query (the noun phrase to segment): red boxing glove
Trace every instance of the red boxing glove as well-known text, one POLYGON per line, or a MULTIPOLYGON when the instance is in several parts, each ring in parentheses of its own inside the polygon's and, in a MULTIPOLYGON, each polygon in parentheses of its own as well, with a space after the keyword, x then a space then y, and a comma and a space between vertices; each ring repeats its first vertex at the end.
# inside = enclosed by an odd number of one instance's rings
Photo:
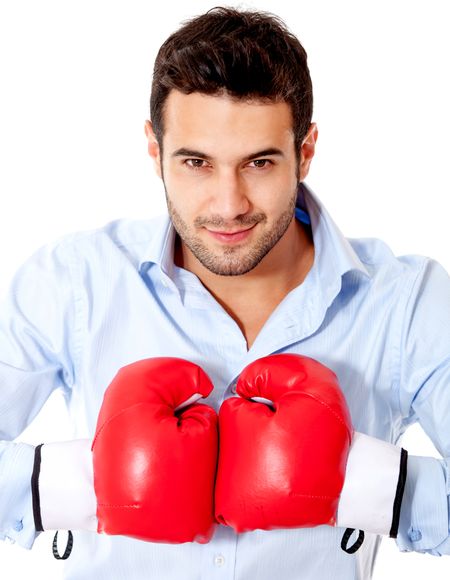
POLYGON ((213 388, 211 381, 202 369, 194 363, 178 358, 162 357, 141 360, 121 368, 106 391, 98 419, 95 437, 92 444, 95 494, 97 499, 98 532, 124 535, 147 541, 174 543, 193 542, 206 543, 211 539, 215 526, 213 503, 218 447, 217 413, 205 404, 195 404, 195 400, 209 395, 213 388))
POLYGON ((255 361, 244 369, 237 382, 237 397, 226 399, 219 410, 220 451, 215 493, 215 512, 218 522, 231 526, 237 532, 264 529, 317 526, 323 524, 335 525, 339 498, 344 483, 346 464, 353 433, 350 415, 336 376, 331 370, 314 359, 294 354, 274 354, 255 361), (271 406, 259 403, 269 400, 271 406))

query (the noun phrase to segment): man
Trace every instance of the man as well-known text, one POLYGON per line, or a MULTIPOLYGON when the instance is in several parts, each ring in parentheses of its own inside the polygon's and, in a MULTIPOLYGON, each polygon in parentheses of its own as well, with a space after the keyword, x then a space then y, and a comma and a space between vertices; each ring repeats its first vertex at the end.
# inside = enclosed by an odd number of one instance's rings
MULTIPOLYGON (((331 578, 369 578, 381 535, 393 535, 401 549, 449 555, 448 461, 410 456, 402 472, 398 441, 407 426, 418 419, 444 457, 450 457, 449 405, 450 279, 437 261, 417 256, 396 257, 381 240, 345 240, 318 198, 305 184, 319 131, 312 119, 312 90, 304 49, 276 17, 219 7, 186 23, 163 44, 156 59, 151 101, 151 120, 145 124, 149 152, 165 188, 169 216, 141 221, 119 220, 98 230, 71 235, 38 251, 18 272, 1 316, 2 442, 0 461, 0 534, 30 549, 39 529, 73 529, 74 547, 66 566, 67 578, 238 578, 331 578), (99 434, 113 417, 100 421, 118 371, 138 361, 170 356, 199 365, 214 385, 203 402, 218 412, 236 393, 238 380, 251 365, 275 353, 308 356, 336 373, 358 438, 353 439, 337 514, 331 522, 260 527, 242 533, 223 522, 201 541, 170 541, 167 537, 136 540, 138 529, 112 535, 95 533, 104 527, 100 487, 118 477, 100 473, 99 434), (56 387, 65 390, 75 430, 74 441, 46 444, 41 448, 12 443, 56 387), (346 526, 366 531, 361 549, 351 554, 339 547, 346 526), (354 446, 363 440, 363 454, 354 446)), ((204 453, 184 470, 200 472, 206 459, 204 453)), ((162 526, 171 501, 155 505, 162 526)), ((169 441, 160 451, 159 463, 172 450, 169 441)), ((120 448, 132 456, 143 444, 120 448)), ((126 438, 125 431, 115 430, 117 446, 126 438)), ((244 438, 237 439, 235 455, 244 447, 244 438)), ((273 461, 282 459, 284 450, 278 446, 273 461)), ((274 445, 272 440, 261 438, 262 448, 274 445)), ((118 479, 133 480, 125 468, 118 479)), ((179 492, 175 477, 166 486, 179 492)), ((245 439, 259 436, 250 430, 245 439)))

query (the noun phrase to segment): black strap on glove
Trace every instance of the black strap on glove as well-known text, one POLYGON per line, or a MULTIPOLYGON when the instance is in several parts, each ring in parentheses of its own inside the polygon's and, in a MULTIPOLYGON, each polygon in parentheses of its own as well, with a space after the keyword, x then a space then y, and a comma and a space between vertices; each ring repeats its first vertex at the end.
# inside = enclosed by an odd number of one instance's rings
POLYGON ((40 506, 40 502, 39 485, 38 486, 40 472, 41 460, 41 449, 43 445, 42 443, 35 448, 34 463, 31 481, 32 498, 33 514, 36 531, 40 532, 44 531, 42 523, 40 506))
POLYGON ((401 506, 403 498, 407 475, 407 466, 408 452, 402 448, 401 450, 399 478, 398 479, 396 494, 393 507, 393 516, 391 528, 389 535, 389 537, 393 538, 397 538, 400 519, 401 506))
POLYGON ((347 528, 344 533, 341 542, 341 549, 347 553, 352 554, 356 552, 361 546, 364 540, 365 536, 364 531, 359 530, 358 537, 354 544, 351 546, 347 546, 349 540, 355 529, 351 528, 347 528))

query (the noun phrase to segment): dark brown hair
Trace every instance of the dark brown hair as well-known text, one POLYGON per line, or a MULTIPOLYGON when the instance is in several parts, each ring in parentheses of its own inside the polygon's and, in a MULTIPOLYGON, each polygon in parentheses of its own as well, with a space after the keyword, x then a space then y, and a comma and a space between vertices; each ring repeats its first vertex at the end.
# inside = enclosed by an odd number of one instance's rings
POLYGON ((156 137, 161 149, 164 130, 163 117, 165 101, 172 88, 186 94, 197 92, 209 95, 227 94, 237 100, 255 100, 271 102, 285 101, 292 107, 295 148, 298 154, 303 140, 311 124, 313 104, 312 84, 307 63, 307 55, 299 41, 288 29, 280 18, 268 12, 256 11, 243 11, 229 7, 215 7, 203 14, 182 22, 182 27, 170 35, 160 48, 155 61, 150 102, 150 116, 156 137))

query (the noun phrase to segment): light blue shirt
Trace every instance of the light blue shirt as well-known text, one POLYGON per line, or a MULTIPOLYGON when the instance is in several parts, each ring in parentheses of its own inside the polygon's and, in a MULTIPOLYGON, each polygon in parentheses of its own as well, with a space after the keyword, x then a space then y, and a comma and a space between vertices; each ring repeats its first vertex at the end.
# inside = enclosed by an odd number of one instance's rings
MULTIPOLYGON (((297 205, 309 215, 315 248, 315 262, 303 283, 292 290, 272 313, 249 350, 239 326, 192 273, 173 264, 175 232, 167 214, 148 220, 116 220, 99 229, 71 234, 38 250, 18 271, 0 315, 0 537, 30 548, 35 540, 29 483, 33 459, 33 447, 13 441, 37 414, 53 389, 63 389, 72 420, 74 437, 92 437, 103 393, 120 367, 143 358, 159 356, 184 357, 202 366, 216 387, 206 402, 218 410, 223 400, 233 395, 235 381, 244 367, 256 359, 277 352, 293 352, 313 357, 334 370, 346 397, 356 430, 397 444, 408 426, 418 420, 444 458, 411 457, 397 543, 401 550, 450 555, 449 522, 450 460, 450 277, 443 267, 431 258, 415 255, 395 256, 385 242, 374 238, 346 239, 315 194, 304 184, 300 185, 297 205)), ((218 526, 211 543, 159 544, 76 531, 73 552, 66 564, 66 578, 73 580, 149 579, 168 580, 326 579, 345 580, 369 578, 380 539, 368 533, 361 549, 351 556, 340 549, 343 528, 323 527, 251 532, 238 535, 225 526, 218 526)))

